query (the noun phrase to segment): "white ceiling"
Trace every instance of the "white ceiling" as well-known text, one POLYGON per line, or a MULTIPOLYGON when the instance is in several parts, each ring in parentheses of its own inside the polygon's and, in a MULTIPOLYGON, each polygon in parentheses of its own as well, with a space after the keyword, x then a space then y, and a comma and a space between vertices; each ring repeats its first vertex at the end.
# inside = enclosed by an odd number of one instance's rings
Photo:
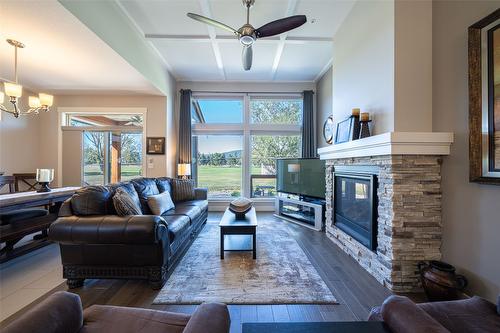
POLYGON ((186 13, 191 12, 210 17, 237 29, 246 21, 246 14, 241 0, 167 0, 159 1, 137 0, 118 0, 121 7, 140 31, 158 51, 168 65, 170 71, 177 80, 184 81, 315 81, 330 67, 332 60, 332 37, 352 7, 354 1, 324 0, 257 0, 250 13, 250 23, 257 28, 271 21, 292 15, 303 14, 307 16, 308 22, 304 25, 283 35, 258 40, 253 46, 253 65, 250 71, 243 71, 241 63, 241 54, 242 48, 238 40, 228 32, 210 27, 187 17, 186 13))
POLYGON ((26 44, 26 48, 19 50, 18 59, 18 67, 19 81, 22 85, 35 91, 44 91, 55 94, 82 93, 120 93, 161 94, 158 90, 135 69, 55 0, 32 1, 10 0, 0 0, 0 79, 5 80, 14 80, 13 73, 14 51, 13 47, 6 43, 5 39, 10 38, 18 40, 26 44))

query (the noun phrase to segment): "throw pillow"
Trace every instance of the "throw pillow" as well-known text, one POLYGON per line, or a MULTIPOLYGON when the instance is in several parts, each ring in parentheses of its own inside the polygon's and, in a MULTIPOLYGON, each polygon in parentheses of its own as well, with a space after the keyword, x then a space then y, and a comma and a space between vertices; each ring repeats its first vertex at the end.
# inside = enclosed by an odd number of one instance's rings
POLYGON ((116 191, 113 197, 113 203, 117 213, 119 216, 136 215, 142 215, 141 207, 138 203, 138 201, 133 198, 126 190, 120 187, 116 191))
POLYGON ((167 211, 171 209, 175 208, 175 206, 172 200, 169 192, 164 192, 162 193, 157 195, 149 196, 147 199, 148 204, 150 209, 154 215, 161 215, 167 211))
POLYGON ((110 191, 106 187, 97 185, 99 186, 86 186, 77 190, 73 195, 71 199, 71 206, 74 214, 78 216, 93 215, 106 215, 106 203, 110 195, 110 191))
POLYGON ((194 182, 193 180, 176 179, 172 179, 171 181, 172 193, 172 197, 174 202, 178 202, 182 201, 193 200, 195 199, 194 182))

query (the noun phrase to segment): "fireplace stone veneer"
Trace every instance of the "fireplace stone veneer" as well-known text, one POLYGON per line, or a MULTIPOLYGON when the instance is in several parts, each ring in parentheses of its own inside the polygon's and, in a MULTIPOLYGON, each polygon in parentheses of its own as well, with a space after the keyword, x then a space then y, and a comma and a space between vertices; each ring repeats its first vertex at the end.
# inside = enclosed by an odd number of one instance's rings
POLYGON ((395 292, 413 292, 421 290, 417 269, 417 262, 424 260, 437 260, 441 258, 441 157, 437 155, 385 155, 348 158, 326 159, 326 233, 331 240, 353 258, 382 284, 395 292), (335 166, 375 166, 379 167, 378 182, 378 217, 377 250, 372 251, 335 226, 333 222, 333 173, 335 166))

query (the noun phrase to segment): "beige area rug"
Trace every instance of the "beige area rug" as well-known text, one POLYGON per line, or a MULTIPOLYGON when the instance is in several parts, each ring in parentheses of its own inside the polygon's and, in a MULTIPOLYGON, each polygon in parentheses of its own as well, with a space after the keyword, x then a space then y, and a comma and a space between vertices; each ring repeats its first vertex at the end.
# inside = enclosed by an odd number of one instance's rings
POLYGON ((261 219, 257 228, 257 260, 252 260, 252 252, 225 252, 225 259, 221 260, 219 254, 219 231, 218 222, 209 222, 185 255, 155 299, 153 304, 199 304, 203 302, 222 302, 228 304, 306 304, 311 303, 326 304, 337 303, 335 298, 294 238, 288 232, 286 222, 276 219, 261 219))

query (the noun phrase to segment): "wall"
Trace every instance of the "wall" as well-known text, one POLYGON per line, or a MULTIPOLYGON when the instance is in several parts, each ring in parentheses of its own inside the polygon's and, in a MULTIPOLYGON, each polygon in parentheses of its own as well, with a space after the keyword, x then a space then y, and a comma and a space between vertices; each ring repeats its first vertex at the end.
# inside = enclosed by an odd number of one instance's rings
POLYGON ((497 257, 500 252, 500 218, 498 205, 500 201, 500 186, 482 185, 468 182, 468 87, 467 74, 468 70, 467 47, 467 27, 489 14, 498 8, 498 1, 434 1, 433 6, 433 130, 455 132, 455 141, 451 147, 451 155, 444 159, 443 168, 443 233, 444 237, 442 250, 443 259, 458 267, 459 272, 467 276, 470 283, 469 290, 471 294, 477 294, 495 300, 500 291, 500 265, 497 257))
MULTIPOLYGON (((55 97, 55 104, 53 110, 46 114, 41 115, 42 127, 49 130, 44 131, 42 136, 39 137, 41 148, 40 162, 48 167, 56 169, 56 176, 58 173, 58 145, 59 139, 57 107, 143 107, 147 108, 147 122, 146 120, 147 131, 146 136, 160 136, 167 137, 167 98, 160 96, 123 96, 89 95, 59 95, 55 97)), ((148 162, 151 158, 154 166, 152 169, 146 168, 146 175, 151 177, 160 176, 165 176, 167 173, 167 155, 147 155, 148 162)), ((167 153, 170 146, 167 140, 167 153)), ((60 179, 56 179, 56 183, 59 184, 60 179)))
POLYGON ((330 68, 317 82, 316 100, 317 104, 316 111, 316 137, 317 147, 320 148, 328 145, 325 140, 323 136, 323 127, 324 123, 328 117, 332 114, 332 68, 330 68))
POLYGON ((374 134, 394 131, 394 1, 358 1, 353 7, 334 37, 333 56, 333 109, 334 121, 339 121, 350 115, 352 108, 359 107, 363 111, 370 112, 374 121, 374 134))
MULTIPOLYGON (((5 175, 12 175, 12 173, 35 172, 37 168, 42 168, 46 166, 39 163, 39 136, 40 138, 39 116, 34 115, 30 116, 21 116, 17 119, 12 115, 1 111, 0 120, 0 171, 5 173, 5 175)), ((19 103, 24 108, 28 106, 28 96, 35 94, 25 89, 19 103)), ((11 107, 10 103, 4 102, 6 106, 11 107)), ((9 191, 6 186, 2 192, 9 191)))

